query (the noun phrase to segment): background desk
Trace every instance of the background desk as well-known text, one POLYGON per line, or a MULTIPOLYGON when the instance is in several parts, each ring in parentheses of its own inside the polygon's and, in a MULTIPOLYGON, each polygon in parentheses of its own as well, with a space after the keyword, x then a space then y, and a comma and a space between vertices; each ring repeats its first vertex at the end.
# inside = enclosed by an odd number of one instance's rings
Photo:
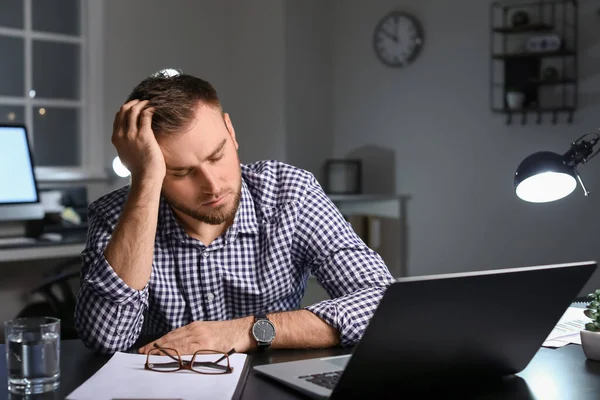
POLYGON ((60 258, 67 258, 79 256, 84 247, 84 243, 48 243, 50 244, 13 247, 0 247, 0 262, 24 261, 35 260, 40 260, 60 258))
MULTIPOLYGON (((31 294, 34 290, 47 282, 52 280, 62 272, 70 270, 78 271, 81 265, 80 260, 80 254, 84 247, 83 239, 71 240, 58 243, 48 241, 41 243, 13 246, 0 245, 0 320, 4 321, 13 318, 34 303, 44 300, 39 294, 31 294)), ((72 292, 76 293, 78 286, 78 279, 72 279, 72 292)), ((0 330, 0 344, 4 339, 4 331, 0 330)))
MULTIPOLYGON (((600 398, 600 362, 587 361, 580 346, 569 345, 559 349, 541 348, 526 369, 517 376, 523 379, 507 379, 497 386, 491 387, 470 388, 472 393, 460 392, 459 399, 509 399, 588 400, 600 398)), ((81 341, 77 340, 61 341, 61 383, 60 390, 49 394, 28 397, 32 399, 62 399, 96 372, 110 358, 106 356, 97 356, 85 348, 81 341)), ((274 399, 281 400, 306 398, 297 392, 256 374, 251 369, 241 399, 274 399)), ((320 350, 268 350, 264 352, 250 354, 250 366, 315 357, 348 354, 348 349, 335 348, 320 350)), ((0 345, 0 400, 19 398, 8 394, 6 379, 5 345, 0 345)), ((397 398, 402 398, 402 390, 399 386, 395 394, 397 398)), ((451 395, 446 392, 444 397, 451 395)))

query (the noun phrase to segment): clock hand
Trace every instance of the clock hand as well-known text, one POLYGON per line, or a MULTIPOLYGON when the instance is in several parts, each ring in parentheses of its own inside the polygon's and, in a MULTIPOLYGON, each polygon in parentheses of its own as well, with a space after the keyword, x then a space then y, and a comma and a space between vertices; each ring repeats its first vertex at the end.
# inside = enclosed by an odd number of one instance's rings
POLYGON ((397 43, 398 41, 398 36, 391 33, 385 29, 381 29, 383 30, 381 31, 384 35, 393 40, 393 41, 397 43))

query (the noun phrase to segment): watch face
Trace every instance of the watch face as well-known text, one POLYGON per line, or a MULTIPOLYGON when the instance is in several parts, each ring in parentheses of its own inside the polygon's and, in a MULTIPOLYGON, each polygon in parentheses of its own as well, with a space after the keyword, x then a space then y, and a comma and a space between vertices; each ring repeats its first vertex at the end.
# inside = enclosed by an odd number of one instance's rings
POLYGON ((274 327, 270 321, 264 320, 258 320, 253 326, 252 332, 256 340, 260 342, 271 342, 275 336, 275 331, 274 327))
POLYGON ((380 20, 375 29, 373 41, 374 50, 380 61, 389 66, 396 67, 401 67, 406 65, 413 61, 420 52, 423 42, 423 31, 421 26, 417 19, 410 15, 402 12, 391 12, 380 20))

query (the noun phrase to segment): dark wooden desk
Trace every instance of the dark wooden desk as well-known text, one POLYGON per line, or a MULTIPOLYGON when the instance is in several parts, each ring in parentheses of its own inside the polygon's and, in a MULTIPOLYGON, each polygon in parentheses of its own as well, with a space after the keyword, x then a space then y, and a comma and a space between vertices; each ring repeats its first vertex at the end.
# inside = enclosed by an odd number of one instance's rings
MULTIPOLYGON (((583 354, 581 347, 576 345, 569 345, 559 349, 541 348, 526 369, 515 377, 503 380, 500 384, 481 387, 474 386, 463 389, 457 398, 466 399, 557 399, 596 400, 600 398, 600 363, 587 360, 583 354)), ((31 399, 62 399, 96 372, 110 358, 105 356, 96 356, 77 340, 61 341, 61 382, 60 389, 53 393, 37 396, 30 396, 31 399)), ((294 399, 306 399, 301 394, 250 371, 241 399, 275 399, 279 400, 294 399)), ((250 353, 251 366, 256 365, 314 357, 346 354, 349 350, 336 348, 323 350, 270 350, 260 353, 250 353)), ((5 350, 4 345, 0 345, 0 400, 20 398, 8 393, 7 387, 5 350)), ((402 388, 398 387, 395 394, 398 399, 402 397, 402 388)), ((447 391, 444 397, 452 397, 447 391)))

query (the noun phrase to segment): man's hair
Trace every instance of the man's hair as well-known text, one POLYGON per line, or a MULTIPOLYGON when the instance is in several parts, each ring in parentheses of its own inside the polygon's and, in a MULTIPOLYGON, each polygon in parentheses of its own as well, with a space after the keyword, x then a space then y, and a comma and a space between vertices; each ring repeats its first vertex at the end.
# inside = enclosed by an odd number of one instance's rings
POLYGON ((216 90, 209 82, 193 76, 179 73, 169 74, 167 69, 157 73, 145 79, 135 87, 126 102, 136 99, 149 101, 148 107, 154 107, 155 109, 152 120, 152 129, 155 135, 170 134, 180 131, 192 121, 199 103, 217 108, 222 114, 222 108, 216 90))

